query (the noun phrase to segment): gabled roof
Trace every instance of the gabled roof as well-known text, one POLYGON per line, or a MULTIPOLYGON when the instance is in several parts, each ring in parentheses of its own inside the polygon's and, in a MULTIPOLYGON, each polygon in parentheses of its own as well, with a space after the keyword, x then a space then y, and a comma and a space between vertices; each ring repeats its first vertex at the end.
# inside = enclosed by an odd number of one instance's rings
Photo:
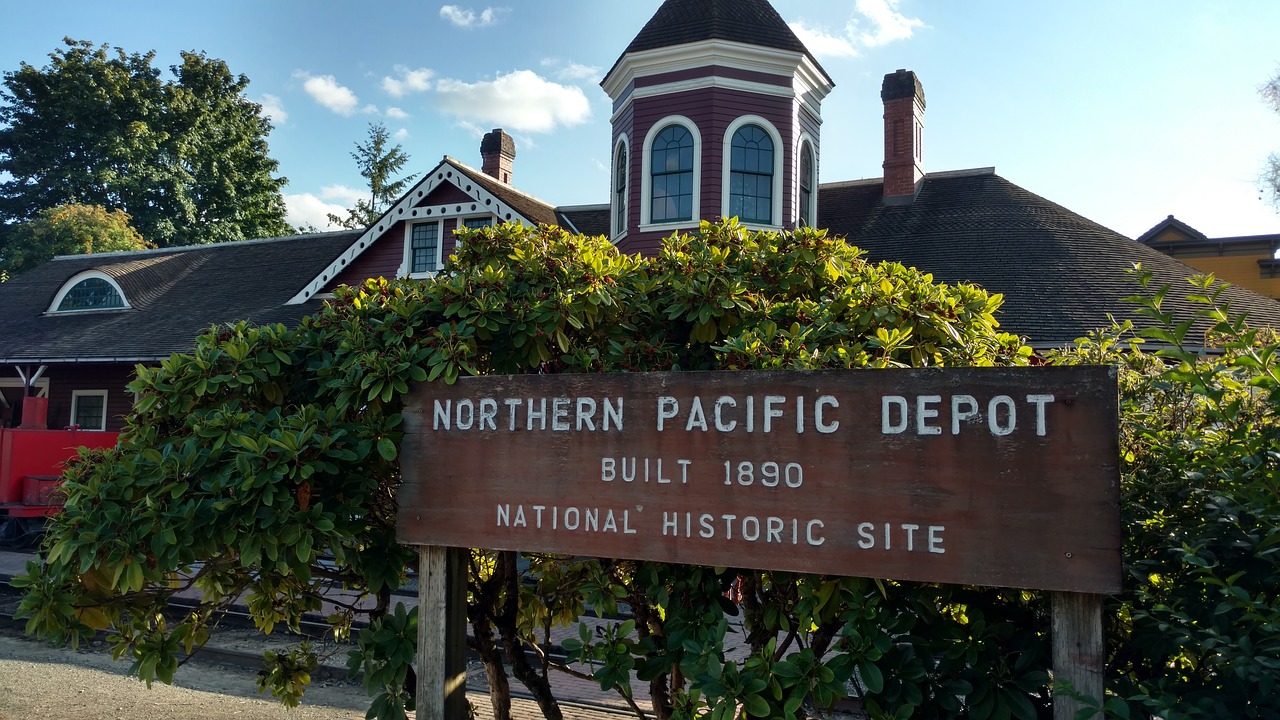
POLYGON ((1148 244, 1162 234, 1168 231, 1172 230, 1190 240, 1204 240, 1208 239, 1206 235, 1176 218, 1171 214, 1136 239, 1139 243, 1148 244))
POLYGON ((611 75, 626 55, 656 49, 711 40, 722 40, 803 54, 812 62, 829 84, 834 84, 811 53, 767 0, 666 0, 619 57, 605 77, 611 75))
POLYGON ((29 270, 0 285, 0 302, 6 320, 0 324, 0 364, 109 361, 132 362, 162 359, 175 352, 190 352, 195 337, 209 326, 243 319, 257 324, 282 323, 295 326, 303 316, 318 309, 319 303, 290 306, 284 303, 359 234, 357 230, 145 251, 60 257, 29 270), (109 275, 125 293, 130 309, 47 314, 51 301, 68 280, 90 269, 109 275))
MULTIPOLYGON (((1137 262, 1154 273, 1154 285, 1168 283, 1171 287, 1164 306, 1187 318, 1200 308, 1183 299, 1193 290, 1186 280, 1198 271, 1009 182, 989 169, 927 174, 913 204, 888 207, 882 203, 882 180, 820 185, 817 223, 869 252, 869 259, 896 261, 933 274, 936 280, 950 284, 970 282, 1005 296, 999 319, 1006 331, 1028 336, 1035 347, 1061 346, 1109 323, 1108 316, 1132 320, 1139 328, 1148 324, 1124 299, 1140 292, 1126 272, 1137 262)), ((1280 327, 1280 302, 1231 286, 1221 295, 1235 311, 1248 311, 1253 323, 1280 327)))
POLYGON ((374 223, 359 234, 350 245, 299 289, 289 302, 293 304, 307 302, 320 293, 348 265, 371 247, 387 232, 403 221, 448 217, 457 213, 485 213, 495 215, 499 222, 512 222, 528 225, 558 224, 559 219, 554 206, 514 188, 449 156, 445 156, 439 163, 384 212, 374 223), (450 202, 457 210, 446 207, 421 207, 434 190, 449 184, 470 197, 474 203, 467 207, 450 202))

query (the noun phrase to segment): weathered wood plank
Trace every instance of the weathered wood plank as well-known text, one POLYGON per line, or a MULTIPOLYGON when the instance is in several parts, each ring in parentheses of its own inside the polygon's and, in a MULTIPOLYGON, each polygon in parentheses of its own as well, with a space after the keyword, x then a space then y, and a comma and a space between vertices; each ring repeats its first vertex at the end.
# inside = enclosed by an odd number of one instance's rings
MULTIPOLYGON (((1052 595, 1052 665, 1056 682, 1070 683, 1077 693, 1100 700, 1104 700, 1105 647, 1102 618, 1102 597, 1094 594, 1070 593, 1057 592, 1052 595)), ((1074 698, 1060 692, 1054 694, 1054 720, 1072 720, 1083 706, 1074 698)))
POLYGON ((661 373, 487 377, 417 386, 406 404, 398 535, 401 542, 559 553, 938 582, 1111 594, 1121 588, 1116 380, 1112 369, 1076 367, 725 373, 661 373))

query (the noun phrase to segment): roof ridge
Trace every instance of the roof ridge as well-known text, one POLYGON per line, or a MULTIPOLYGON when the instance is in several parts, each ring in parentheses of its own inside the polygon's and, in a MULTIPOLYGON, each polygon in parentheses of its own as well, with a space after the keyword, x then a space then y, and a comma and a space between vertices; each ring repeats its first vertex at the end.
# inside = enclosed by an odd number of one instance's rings
POLYGON ((469 165, 449 155, 445 155, 444 160, 454 165, 471 176, 472 180, 484 184, 491 183, 496 184, 505 190, 541 204, 550 210, 554 211, 556 206, 538 197, 521 190, 510 184, 504 183, 488 174, 469 165))
POLYGON ((131 257, 178 253, 225 248, 268 243, 333 237, 346 233, 363 232, 363 229, 356 230, 344 229, 345 230, 311 233, 300 233, 292 235, 267 238, 257 238, 234 241, 188 245, 127 251, 118 251, 95 253, 68 254, 55 256, 51 261, 66 260, 80 260, 88 256, 99 258, 108 258, 131 257))

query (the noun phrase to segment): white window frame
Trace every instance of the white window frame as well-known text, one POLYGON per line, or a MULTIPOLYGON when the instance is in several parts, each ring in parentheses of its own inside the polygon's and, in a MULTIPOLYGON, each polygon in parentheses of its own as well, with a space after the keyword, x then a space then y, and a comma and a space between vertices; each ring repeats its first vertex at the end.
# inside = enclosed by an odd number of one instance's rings
POLYGON ((649 130, 645 138, 642 151, 642 199, 640 231, 652 230, 667 231, 674 229, 697 228, 701 220, 700 197, 702 170, 702 138, 697 125, 687 117, 680 115, 671 115, 658 120, 649 130), (690 220, 655 223, 651 220, 652 202, 651 154, 654 140, 660 132, 673 124, 682 126, 690 132, 693 138, 692 216, 690 220))
POLYGON ((107 426, 108 404, 108 390, 72 390, 72 397, 70 417, 68 423, 68 427, 76 427, 76 422, 78 405, 81 397, 102 397, 102 410, 100 420, 100 427, 88 427, 80 426, 79 429, 86 431, 105 431, 107 426))
POLYGON ((807 132, 801 134, 795 153, 795 176, 794 201, 796 211, 794 219, 796 228, 801 227, 800 219, 802 214, 800 206, 802 194, 801 189, 801 160, 805 144, 809 146, 812 162, 811 192, 809 214, 811 227, 817 227, 817 205, 819 169, 817 147, 813 137, 807 132))
POLYGON ((92 312, 115 312, 132 309, 127 296, 114 278, 100 271, 94 270, 87 270, 77 274, 64 283, 55 296, 46 313, 64 314, 92 312), (58 309, 63 300, 70 291, 79 284, 87 279, 100 279, 106 281, 120 296, 123 306, 116 308, 82 308, 63 310, 58 309))
POLYGON ((421 279, 434 277, 443 263, 443 246, 444 242, 443 227, 443 219, 438 219, 406 222, 404 226, 403 254, 402 265, 403 271, 400 275, 414 279, 421 279), (433 224, 437 225, 437 243, 435 263, 437 270, 418 272, 412 272, 413 253, 412 242, 413 229, 415 226, 433 224))
POLYGON ((732 172, 731 162, 733 137, 738 130, 747 125, 757 125, 769 135, 774 145, 773 162, 771 216, 774 222, 767 224, 742 222, 745 227, 776 230, 782 228, 782 176, 784 147, 781 136, 775 126, 765 118, 755 115, 744 115, 734 120, 728 127, 724 135, 722 166, 722 197, 721 217, 730 217, 730 183, 732 172))
POLYGON ((630 169, 634 158, 630 150, 629 137, 624 133, 619 136, 612 157, 612 163, 610 191, 610 235, 615 241, 624 237, 627 233, 629 221, 630 169), (617 188, 617 175, 619 152, 626 152, 626 159, 624 172, 621 214, 624 219, 620 228, 617 224, 617 219, 619 215, 617 188))

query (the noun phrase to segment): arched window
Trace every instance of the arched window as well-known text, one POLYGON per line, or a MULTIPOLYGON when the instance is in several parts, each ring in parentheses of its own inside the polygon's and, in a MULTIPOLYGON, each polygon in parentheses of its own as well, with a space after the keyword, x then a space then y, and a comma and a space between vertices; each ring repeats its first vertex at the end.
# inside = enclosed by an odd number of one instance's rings
POLYGON ((621 234, 627 229, 627 193, 628 163, 627 148, 625 142, 621 142, 617 145, 614 185, 614 234, 621 234))
POLYGON ((650 221, 654 223, 688 221, 693 220, 694 174, 694 137, 685 126, 673 124, 663 128, 653 140, 650 161, 651 202, 650 221))
POLYGON ((744 222, 766 224, 772 224, 774 152, 773 141, 763 129, 756 125, 745 125, 734 133, 731 144, 730 179, 730 215, 735 216, 744 222))
POLYGON ((90 271, 80 274, 68 281, 54 299, 50 308, 50 312, 67 312, 97 310, 125 309, 129 307, 120 288, 109 276, 97 271, 90 271))
POLYGON ((799 209, 798 226, 811 227, 813 223, 813 206, 815 182, 815 178, 812 145, 807 141, 802 143, 799 167, 799 209))

